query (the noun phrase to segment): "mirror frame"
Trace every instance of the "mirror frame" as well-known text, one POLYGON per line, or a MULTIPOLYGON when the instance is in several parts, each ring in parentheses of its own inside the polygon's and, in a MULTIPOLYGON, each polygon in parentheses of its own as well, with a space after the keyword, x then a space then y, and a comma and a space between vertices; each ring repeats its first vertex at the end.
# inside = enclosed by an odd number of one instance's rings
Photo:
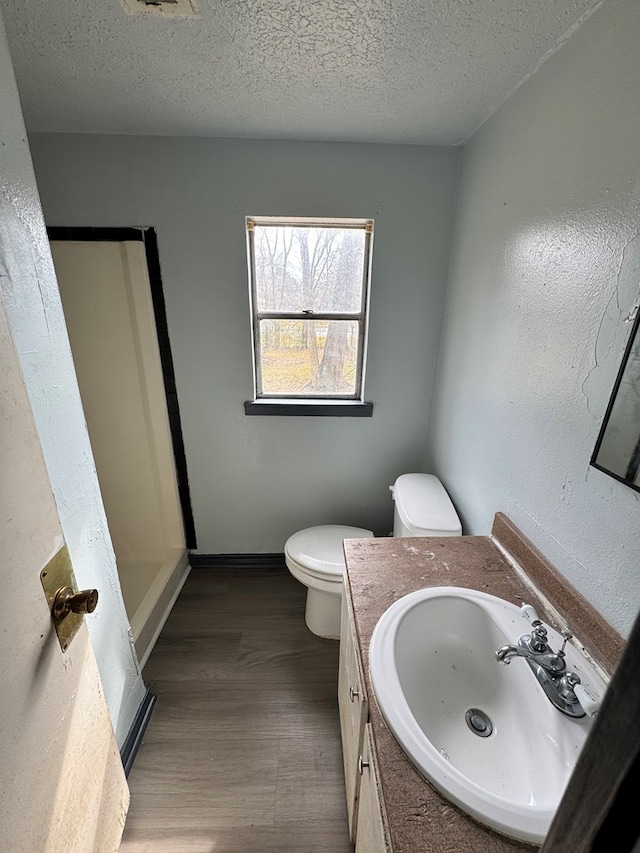
MULTIPOLYGON (((618 392, 624 376, 632 349, 635 343, 640 323, 640 306, 636 310, 636 314, 622 360, 598 436, 590 461, 590 465, 636 491, 640 493, 640 486, 596 462, 597 457, 601 448, 618 392)), ((640 433, 640 422, 638 428, 640 433)))

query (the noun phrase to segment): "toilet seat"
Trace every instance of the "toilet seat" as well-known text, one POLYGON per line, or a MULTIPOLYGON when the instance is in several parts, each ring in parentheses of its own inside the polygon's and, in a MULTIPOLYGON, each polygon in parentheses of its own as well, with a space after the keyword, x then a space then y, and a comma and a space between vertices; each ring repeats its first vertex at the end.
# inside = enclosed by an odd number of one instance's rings
POLYGON ((300 569, 320 579, 337 582, 341 580, 344 570, 343 540, 349 538, 368 538, 374 536, 372 531, 350 526, 338 525, 324 525, 304 529, 292 535, 285 544, 285 556, 295 563, 300 569))
POLYGON ((369 538, 374 536, 372 531, 344 525, 322 525, 301 530, 291 536, 285 544, 284 553, 286 565, 293 577, 307 587, 307 598, 305 618, 308 628, 316 635, 329 638, 338 639, 340 634, 340 613, 344 567, 343 540, 350 538, 369 538))

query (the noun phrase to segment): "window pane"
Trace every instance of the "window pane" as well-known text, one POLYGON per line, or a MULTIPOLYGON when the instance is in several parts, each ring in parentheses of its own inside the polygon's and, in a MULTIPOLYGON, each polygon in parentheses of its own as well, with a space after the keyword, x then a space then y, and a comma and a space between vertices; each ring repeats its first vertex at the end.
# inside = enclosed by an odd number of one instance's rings
POLYGON ((262 393, 267 394, 279 394, 313 396, 356 395, 356 369, 358 346, 358 325, 357 321, 273 320, 260 320, 260 353, 262 369, 262 393))
POLYGON ((360 313, 362 305, 365 241, 364 229, 348 228, 296 227, 255 225, 254 236, 257 311, 344 313, 360 313))

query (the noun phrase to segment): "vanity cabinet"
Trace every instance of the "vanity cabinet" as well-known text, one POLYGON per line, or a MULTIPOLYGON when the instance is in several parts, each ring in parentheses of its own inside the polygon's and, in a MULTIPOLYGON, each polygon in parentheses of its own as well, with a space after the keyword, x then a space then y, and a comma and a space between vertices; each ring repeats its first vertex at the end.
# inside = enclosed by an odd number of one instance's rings
POLYGON ((354 625, 347 594, 342 604, 340 653, 338 687, 338 698, 350 838, 355 844, 355 853, 391 853, 385 826, 384 813, 369 720, 369 705, 354 625))
POLYGON ((380 789, 380 785, 372 740, 371 725, 366 723, 361 762, 359 768, 361 776, 355 853, 391 853, 383 815, 384 809, 380 789))
POLYGON ((345 562, 343 611, 341 634, 339 699, 351 833, 355 841, 355 853, 419 853, 451 853, 455 851, 490 851, 494 853, 534 853, 533 845, 505 836, 482 824, 451 803, 413 767, 380 714, 364 664, 374 627, 394 601, 426 587, 450 586, 481 590, 519 605, 523 600, 542 605, 546 599, 557 611, 569 613, 570 622, 581 626, 581 638, 605 671, 614 670, 625 643, 558 574, 506 518, 497 515, 491 538, 476 536, 404 539, 400 543, 392 538, 348 539, 344 542, 345 562), (541 591, 532 601, 532 588, 541 591), (361 755, 361 775, 357 766, 361 755))
POLYGON ((355 638, 353 624, 349 611, 347 596, 343 595, 342 604, 338 688, 338 699, 349 829, 351 841, 355 840, 361 776, 360 768, 365 728, 368 718, 368 701, 355 638))

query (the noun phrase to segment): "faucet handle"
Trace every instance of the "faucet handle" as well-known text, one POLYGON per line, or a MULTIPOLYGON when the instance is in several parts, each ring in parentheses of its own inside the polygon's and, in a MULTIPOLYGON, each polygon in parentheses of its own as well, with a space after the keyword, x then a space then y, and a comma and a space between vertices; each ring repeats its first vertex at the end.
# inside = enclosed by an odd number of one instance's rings
POLYGON ((522 603, 520 610, 522 614, 532 625, 541 624, 541 621, 535 609, 532 605, 522 603))
POLYGON ((596 717, 600 708, 600 702, 592 696, 579 682, 574 687, 575 694, 586 715, 590 717, 596 717))
POLYGON ((559 681, 558 688, 560 695, 568 702, 573 704, 578 701, 576 696, 575 689, 580 683, 580 677, 575 673, 571 671, 567 671, 559 681))
POLYGON ((535 652, 542 652, 546 651, 548 647, 547 640, 547 631, 533 606, 524 603, 521 607, 521 613, 532 625, 532 630, 530 635, 531 641, 531 646, 535 652))
POLYGON ((537 652, 541 653, 549 650, 547 639, 547 631, 543 624, 540 622, 533 626, 530 635, 531 647, 537 652))

